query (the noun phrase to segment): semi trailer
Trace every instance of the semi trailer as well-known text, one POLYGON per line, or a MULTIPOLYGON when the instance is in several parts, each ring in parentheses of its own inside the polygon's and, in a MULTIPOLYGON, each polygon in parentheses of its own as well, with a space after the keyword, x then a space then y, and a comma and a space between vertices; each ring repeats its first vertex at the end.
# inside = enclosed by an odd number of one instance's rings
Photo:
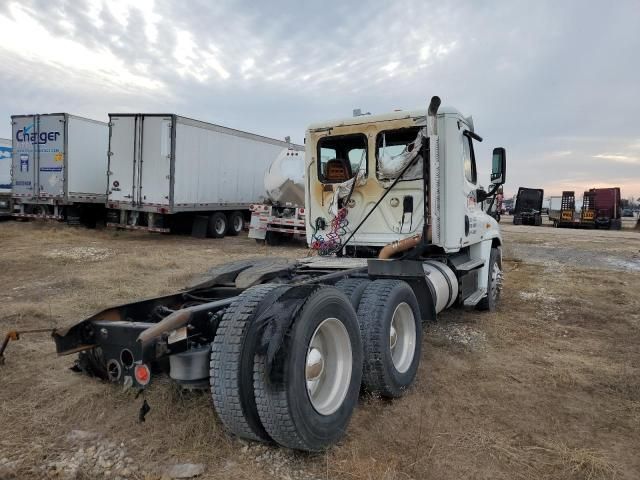
POLYGON ((620 230, 622 225, 621 214, 621 197, 620 188, 617 187, 613 188, 595 188, 588 190, 594 199, 594 203, 595 217, 594 221, 596 228, 603 228, 620 230))
POLYGON ((544 196, 544 189, 537 189, 520 187, 515 202, 515 206, 513 212, 513 225, 531 225, 538 226, 542 225, 542 207, 544 196))
POLYGON ((259 244, 276 245, 283 239, 290 238, 299 238, 306 239, 304 197, 304 147, 292 144, 281 152, 271 164, 264 177, 264 185, 266 196, 265 202, 250 205, 251 217, 248 237, 255 239, 259 244))
POLYGON ((12 185, 13 213, 14 217, 65 220, 72 224, 81 223, 93 224, 103 216, 106 197, 106 179, 108 127, 105 123, 65 113, 48 114, 12 115, 12 185))
POLYGON ((595 192, 591 191, 585 191, 583 194, 583 198, 582 205, 580 211, 579 226, 583 228, 593 228, 595 225, 596 214, 595 201, 596 197, 595 192))
POLYGON ((11 216, 12 211, 11 186, 11 177, 12 147, 12 143, 10 139, 0 139, 0 218, 11 216))
POLYGON ((249 217, 250 206, 264 200, 263 183, 265 173, 272 160, 287 146, 287 142, 171 114, 123 114, 111 113, 109 117, 109 149, 107 204, 108 227, 161 232, 191 230, 194 235, 219 238, 240 233, 249 217))
POLYGON ((483 140, 475 131, 473 120, 452 108, 440 108, 440 99, 433 96, 427 109, 323 122, 310 126, 306 133, 305 192, 307 239, 319 255, 297 260, 277 258, 249 259, 216 267, 186 289, 171 294, 108 308, 67 328, 53 331, 58 355, 77 355, 75 369, 142 390, 158 375, 166 374, 183 387, 209 389, 216 412, 229 432, 241 438, 274 443, 297 450, 320 452, 343 437, 361 390, 388 398, 400 397, 409 390, 415 379, 422 352, 423 322, 435 321, 438 313, 447 308, 497 309, 502 285, 502 240, 497 222, 480 209, 480 203, 495 194, 505 180, 506 150, 494 148, 489 192, 479 189, 474 144, 483 140))

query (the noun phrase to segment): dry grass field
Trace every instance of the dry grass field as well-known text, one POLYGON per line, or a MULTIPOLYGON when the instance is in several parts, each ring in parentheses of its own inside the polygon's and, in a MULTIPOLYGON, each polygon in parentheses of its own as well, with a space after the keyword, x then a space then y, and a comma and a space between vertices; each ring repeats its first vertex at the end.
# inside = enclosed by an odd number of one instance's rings
MULTIPOLYGON (((205 479, 235 478, 257 480, 265 478, 304 479, 635 479, 640 478, 640 231, 583 231, 533 227, 505 226, 505 284, 499 310, 494 314, 454 309, 443 314, 437 324, 428 325, 416 386, 402 399, 390 402, 375 398, 362 398, 343 441, 322 455, 307 455, 237 440, 224 433, 207 393, 182 392, 168 381, 159 378, 145 394, 151 410, 144 424, 137 421, 141 400, 131 391, 71 372, 72 357, 56 357, 53 343, 47 334, 34 334, 9 345, 5 366, 0 366, 0 479, 63 478, 103 478, 160 479, 168 466, 188 462, 205 464, 205 479)), ((308 254, 301 246, 259 247, 245 236, 220 240, 82 229, 58 224, 0 222, 0 335, 9 329, 47 328, 66 325, 108 305, 178 290, 194 275, 214 265, 245 257, 265 254, 296 258, 308 254)))

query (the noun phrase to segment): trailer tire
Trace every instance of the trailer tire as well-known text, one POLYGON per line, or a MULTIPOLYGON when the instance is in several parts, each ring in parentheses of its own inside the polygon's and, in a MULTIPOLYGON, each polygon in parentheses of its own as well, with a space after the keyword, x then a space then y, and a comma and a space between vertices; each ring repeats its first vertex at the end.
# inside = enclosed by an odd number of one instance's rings
POLYGON ((210 383, 213 403, 219 417, 227 429, 237 436, 245 439, 269 442, 270 438, 262 425, 256 407, 253 386, 253 365, 257 336, 251 327, 258 305, 273 289, 279 286, 275 284, 263 284, 245 290, 234 303, 230 305, 220 321, 211 349, 210 364, 210 383))
POLYGON ((499 258, 499 252, 497 248, 492 248, 490 254, 489 264, 487 296, 480 301, 477 305, 477 310, 495 311, 499 300, 501 289, 502 277, 502 273, 500 269, 499 258))
POLYGON ((414 292, 406 282, 399 280, 376 280, 366 287, 358 309, 358 319, 363 342, 364 359, 363 368, 363 385, 366 391, 389 398, 396 398, 402 396, 406 390, 414 381, 420 361, 422 337, 422 322, 418 303, 414 292))
POLYGON ((353 307, 357 311, 364 291, 371 282, 371 280, 364 278, 347 278, 336 283, 335 286, 337 288, 349 298, 353 307))
POLYGON ((234 211, 228 215, 228 226, 227 233, 231 236, 236 236, 240 234, 244 228, 244 217, 241 211, 234 211))
POLYGON ((513 220, 513 224, 516 225, 522 225, 522 218, 518 216, 514 216, 513 220))
POLYGON ((268 376, 265 356, 256 354, 254 368, 254 388, 257 407, 264 428, 277 443, 292 449, 315 452, 324 450, 339 440, 344 434, 358 400, 362 371, 362 346, 356 313, 346 296, 333 287, 325 286, 308 297, 297 316, 278 357, 281 374, 276 378, 268 376), (312 365, 309 357, 316 354, 317 362, 312 365), (314 369, 319 365, 320 371, 314 369))
POLYGON ((216 212, 209 216, 208 227, 208 233, 210 237, 215 238, 223 238, 227 231, 227 218, 225 214, 221 212, 216 212))

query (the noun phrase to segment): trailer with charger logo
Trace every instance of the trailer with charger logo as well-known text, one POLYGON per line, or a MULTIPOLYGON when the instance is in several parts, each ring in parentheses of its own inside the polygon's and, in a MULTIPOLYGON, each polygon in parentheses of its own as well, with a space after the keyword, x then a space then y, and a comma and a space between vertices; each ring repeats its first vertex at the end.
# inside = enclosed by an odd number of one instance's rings
MULTIPOLYGON (((305 175, 305 217, 308 243, 318 254, 297 260, 275 257, 245 259, 214 268, 180 292, 108 308, 68 328, 53 331, 58 355, 77 354, 76 370, 143 390, 155 376, 165 374, 182 386, 210 390, 214 407, 226 428, 238 437, 279 444, 297 450, 322 451, 338 441, 345 432, 362 389, 385 398, 396 398, 411 392, 421 358, 423 322, 434 321, 438 313, 447 308, 497 309, 502 285, 502 240, 497 222, 482 210, 481 203, 495 194, 505 181, 506 155, 504 148, 494 148, 489 191, 480 188, 473 143, 483 140, 475 131, 473 120, 452 108, 440 108, 440 98, 432 97, 428 109, 330 121, 312 125, 306 132, 305 175)), ((152 408, 149 421, 171 421, 163 417, 154 417, 152 408)), ((148 404, 142 403, 141 416, 148 414, 148 404)))
POLYGON ((49 114, 12 115, 12 182, 13 216, 23 218, 42 218, 67 221, 73 224, 82 223, 93 224, 104 215, 104 206, 106 199, 106 178, 108 127, 106 123, 64 113, 49 114))

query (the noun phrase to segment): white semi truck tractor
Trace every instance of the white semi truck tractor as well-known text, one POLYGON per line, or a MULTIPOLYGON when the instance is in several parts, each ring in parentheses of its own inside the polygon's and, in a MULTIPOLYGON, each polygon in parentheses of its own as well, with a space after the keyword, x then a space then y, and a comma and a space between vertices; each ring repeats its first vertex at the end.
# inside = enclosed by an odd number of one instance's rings
MULTIPOLYGON (((358 117, 312 125, 306 133, 306 219, 309 244, 321 254, 298 260, 277 258, 249 259, 213 268, 191 286, 176 293, 106 309, 66 329, 53 331, 58 355, 77 354, 76 369, 141 389, 163 372, 181 385, 209 390, 218 416, 231 434, 242 438, 275 443, 297 450, 320 451, 334 444, 344 435, 362 389, 390 399, 410 393, 422 355, 423 326, 445 308, 495 309, 499 301, 502 278, 501 238, 497 222, 479 208, 480 203, 496 193, 505 180, 505 149, 494 148, 491 188, 479 190, 473 143, 481 141, 471 119, 452 108, 440 108, 440 99, 433 96, 427 110, 358 117)), ((151 411, 149 421, 166 422, 151 411)))

